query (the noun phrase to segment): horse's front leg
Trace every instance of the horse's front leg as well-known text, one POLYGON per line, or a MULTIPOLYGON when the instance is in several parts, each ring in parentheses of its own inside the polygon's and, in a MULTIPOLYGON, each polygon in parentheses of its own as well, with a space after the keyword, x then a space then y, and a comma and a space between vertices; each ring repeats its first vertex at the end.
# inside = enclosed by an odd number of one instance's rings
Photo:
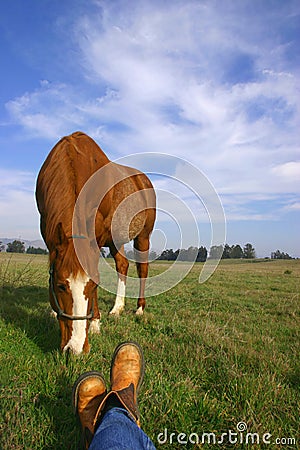
POLYGON ((100 324, 101 314, 98 307, 98 303, 97 288, 95 288, 95 290, 93 294, 94 298, 93 299, 93 317, 90 322, 89 331, 93 334, 99 334, 100 332, 100 324))
POLYGON ((123 310, 125 306, 126 281, 129 264, 124 252, 124 245, 118 250, 114 247, 110 248, 111 253, 114 258, 116 266, 116 270, 118 274, 118 280, 117 293, 114 306, 110 312, 110 315, 114 315, 118 316, 123 310))
POLYGON ((137 272, 140 279, 140 283, 139 296, 137 304, 137 308, 136 315, 142 315, 145 308, 146 303, 145 298, 145 289, 146 281, 148 274, 148 264, 149 242, 149 237, 138 236, 134 241, 134 247, 136 251, 136 262, 137 272))

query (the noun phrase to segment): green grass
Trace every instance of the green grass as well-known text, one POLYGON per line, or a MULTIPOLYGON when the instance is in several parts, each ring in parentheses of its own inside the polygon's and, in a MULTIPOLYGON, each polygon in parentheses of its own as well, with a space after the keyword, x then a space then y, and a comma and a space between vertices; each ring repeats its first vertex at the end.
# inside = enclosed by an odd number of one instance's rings
MULTIPOLYGON (((245 443, 229 444, 201 444, 202 433, 215 433, 217 438, 230 430, 236 432, 237 423, 243 421, 247 424, 247 432, 259 434, 260 443, 253 448, 296 448, 299 443, 299 378, 299 313, 300 261, 261 261, 257 264, 232 261, 223 261, 212 277, 203 285, 197 282, 201 265, 197 264, 184 280, 170 291, 149 299, 144 317, 139 318, 134 315, 136 299, 127 299, 126 310, 118 320, 107 316, 113 302, 113 295, 105 291, 99 291, 99 303, 102 313, 101 335, 90 337, 92 347, 89 355, 67 357, 59 352, 59 328, 55 320, 49 316, 47 258, 43 256, 12 255, 0 254, 0 428, 2 449, 76 449, 79 441, 79 427, 72 412, 71 391, 73 383, 82 372, 88 370, 100 370, 108 381, 111 356, 117 344, 129 339, 138 341, 143 346, 146 362, 146 373, 140 396, 140 405, 143 429, 160 449, 177 448, 250 448, 245 443), (298 444, 266 445, 261 441, 265 433, 272 433, 271 442, 278 438, 295 438, 298 444), (177 442, 178 433, 197 433, 201 443, 183 445, 177 442), (168 443, 160 445, 156 437, 168 429, 168 443)), ((150 273, 157 273, 165 269, 167 263, 153 263, 150 273)), ((245 432, 237 434, 239 439, 247 437, 245 432)))

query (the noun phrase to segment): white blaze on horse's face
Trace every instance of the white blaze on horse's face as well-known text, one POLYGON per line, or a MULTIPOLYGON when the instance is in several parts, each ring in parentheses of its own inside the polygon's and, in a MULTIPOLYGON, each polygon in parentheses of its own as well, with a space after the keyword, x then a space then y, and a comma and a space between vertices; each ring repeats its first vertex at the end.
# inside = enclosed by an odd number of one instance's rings
MULTIPOLYGON (((84 295, 85 288, 90 278, 85 274, 78 273, 76 277, 71 274, 67 280, 69 284, 72 295, 73 300, 72 313, 73 316, 87 316, 88 298, 84 295)), ((71 337, 69 341, 66 345, 63 350, 65 351, 69 349, 75 354, 79 354, 82 352, 86 336, 87 320, 83 319, 81 320, 73 320, 71 337)))

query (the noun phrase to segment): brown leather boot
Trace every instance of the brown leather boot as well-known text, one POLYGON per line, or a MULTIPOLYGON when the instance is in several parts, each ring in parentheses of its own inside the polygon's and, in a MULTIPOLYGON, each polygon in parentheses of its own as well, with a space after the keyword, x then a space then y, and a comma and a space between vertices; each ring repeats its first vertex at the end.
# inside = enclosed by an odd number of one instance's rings
POLYGON ((75 414, 79 417, 82 429, 81 438, 81 448, 88 449, 94 435, 94 422, 95 416, 100 404, 107 395, 107 391, 104 379, 100 373, 96 371, 88 372, 81 375, 76 381, 73 387, 72 393, 73 403, 75 414))
POLYGON ((138 407, 137 396, 143 379, 144 371, 144 359, 142 349, 137 343, 131 342, 126 342, 119 345, 115 351, 112 359, 110 376, 111 386, 111 390, 107 395, 100 405, 97 412, 94 423, 98 425, 105 412, 109 409, 116 406, 123 407, 132 417, 139 427, 140 425, 140 415, 138 407))

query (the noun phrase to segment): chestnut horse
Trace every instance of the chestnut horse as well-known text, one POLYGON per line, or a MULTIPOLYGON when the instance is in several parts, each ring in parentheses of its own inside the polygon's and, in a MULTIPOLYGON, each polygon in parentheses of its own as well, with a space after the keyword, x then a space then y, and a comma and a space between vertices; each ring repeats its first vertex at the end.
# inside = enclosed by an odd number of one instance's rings
POLYGON ((140 286, 136 314, 142 314, 145 307, 145 284, 148 273, 149 238, 153 228, 156 214, 154 188, 146 175, 134 169, 111 162, 97 144, 88 136, 80 131, 62 138, 53 148, 44 163, 38 175, 36 190, 36 197, 40 218, 41 233, 49 251, 50 274, 49 287, 50 303, 59 320, 61 335, 61 350, 69 350, 76 354, 89 351, 88 330, 99 333, 99 324, 100 314, 97 301, 98 267, 100 248, 108 246, 114 259, 118 276, 117 293, 114 306, 110 313, 117 316, 124 309, 126 280, 129 263, 124 253, 124 244, 133 238, 135 251, 143 256, 136 260, 137 271, 140 279, 140 286), (77 220, 74 219, 74 212, 81 196, 89 182, 96 175, 96 184, 86 193, 77 210, 77 220), (129 213, 130 208, 133 204, 138 206, 129 213), (80 224, 74 228, 74 220, 78 222, 78 216, 80 224), (122 210, 122 203, 126 206, 122 210))

